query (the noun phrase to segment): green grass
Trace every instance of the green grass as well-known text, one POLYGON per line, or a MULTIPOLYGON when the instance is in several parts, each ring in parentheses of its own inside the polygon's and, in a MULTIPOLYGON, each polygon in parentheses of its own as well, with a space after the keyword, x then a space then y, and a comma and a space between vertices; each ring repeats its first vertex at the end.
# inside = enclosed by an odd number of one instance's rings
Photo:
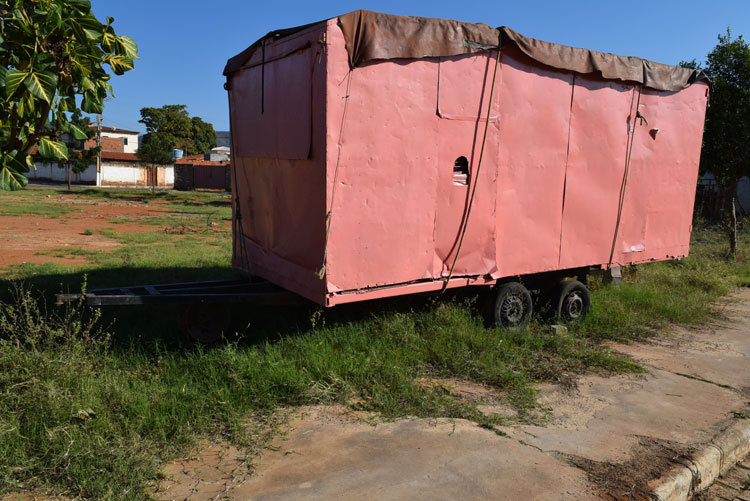
POLYGON ((685 260, 651 263, 624 270, 623 287, 592 287, 592 311, 581 327, 583 333, 591 337, 618 340, 625 340, 652 335, 656 329, 673 323, 690 324, 700 324, 716 316, 716 300, 739 286, 750 287, 750 226, 740 230, 737 261, 728 260, 728 239, 724 231, 716 228, 704 228, 694 233, 690 256, 685 260))
POLYGON ((100 251, 86 249, 75 247, 65 247, 67 248, 53 249, 48 251, 42 252, 36 252, 35 255, 47 255, 61 258, 72 257, 92 257, 100 255, 100 251))
MULTIPOLYGON (((72 210, 79 210, 81 208, 63 204, 59 202, 49 202, 42 200, 38 193, 34 193, 30 195, 25 192, 4 192, 0 191, 0 216, 39 216, 56 219, 63 215, 69 214, 72 210)), ((44 194, 45 197, 49 192, 44 194)))
MULTIPOLYGON (((522 420, 536 420, 535 384, 558 381, 570 374, 640 371, 632 361, 607 349, 603 338, 625 341, 655 334, 656 329, 672 323, 699 324, 719 315, 712 303, 738 285, 750 285, 750 231, 744 229, 737 263, 726 260, 726 236, 715 230, 696 231, 691 257, 680 262, 648 264, 627 271, 622 287, 592 286, 593 312, 580 327, 560 336, 538 321, 523 333, 486 327, 473 300, 455 296, 439 299, 408 297, 339 306, 329 311, 310 307, 232 307, 232 334, 227 342, 207 349, 183 344, 175 326, 178 310, 173 307, 121 307, 103 310, 97 324, 107 326, 100 334, 84 320, 97 314, 84 311, 35 310, 44 303, 25 294, 0 308, 0 493, 49 490, 74 496, 110 499, 143 499, 153 492, 161 463, 185 453, 201 438, 226 440, 253 449, 263 445, 257 431, 273 424, 277 409, 317 403, 337 404, 378 413, 385 419, 407 416, 467 418, 491 429, 503 423, 501 418, 482 415, 474 403, 452 396, 440 383, 441 378, 458 378, 486 384, 502 392, 522 420)), ((224 228, 195 225, 188 233, 157 231, 122 233, 107 227, 98 234, 121 241, 121 248, 89 256, 90 262, 81 265, 25 264, 5 276, 4 290, 13 277, 39 289, 47 300, 62 286, 75 288, 86 276, 90 287, 230 277, 231 232, 224 228)), ((214 193, 182 194, 111 190, 104 195, 84 190, 81 196, 167 201, 171 211, 189 210, 202 217, 216 208, 227 212, 226 195, 214 193)))

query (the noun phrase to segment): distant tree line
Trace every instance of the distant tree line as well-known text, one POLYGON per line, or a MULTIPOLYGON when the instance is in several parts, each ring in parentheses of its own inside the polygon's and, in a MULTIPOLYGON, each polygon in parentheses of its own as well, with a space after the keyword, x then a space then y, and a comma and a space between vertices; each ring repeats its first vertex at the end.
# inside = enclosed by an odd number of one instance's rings
POLYGON ((732 210, 740 179, 744 176, 750 176, 750 47, 741 35, 734 39, 728 28, 726 34, 718 36, 718 44, 708 53, 704 65, 695 60, 680 62, 682 66, 703 70, 711 80, 711 89, 706 117, 701 158, 701 175, 710 172, 716 180, 718 191, 714 206, 710 208, 709 215, 714 218, 719 218, 724 213, 732 210))
POLYGON ((216 147, 216 134, 212 124, 204 121, 199 117, 190 117, 186 105, 165 105, 159 108, 146 107, 140 110, 141 118, 139 122, 145 124, 147 132, 144 136, 138 151, 139 158, 146 163, 159 165, 171 163, 171 152, 175 149, 183 150, 186 155, 204 154, 209 153, 211 149, 216 147))

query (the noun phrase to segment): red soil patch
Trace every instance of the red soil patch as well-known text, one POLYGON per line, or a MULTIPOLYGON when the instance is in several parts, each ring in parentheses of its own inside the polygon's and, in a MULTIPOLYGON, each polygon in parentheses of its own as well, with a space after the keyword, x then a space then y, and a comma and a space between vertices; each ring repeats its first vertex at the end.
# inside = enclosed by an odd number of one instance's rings
MULTIPOLYGON (((69 248, 94 251, 113 250, 121 245, 118 241, 104 236, 98 233, 101 229, 110 228, 120 233, 155 230, 155 226, 138 223, 136 219, 168 214, 168 210, 161 209, 158 205, 124 201, 109 201, 78 199, 67 196, 48 196, 42 203, 59 204, 63 206, 77 209, 56 219, 38 215, 26 216, 0 216, 0 271, 7 271, 14 265, 25 263, 39 263, 54 262, 71 264, 85 262, 86 258, 81 256, 58 257, 47 255, 50 251, 69 248), (112 225, 110 220, 123 217, 135 218, 136 222, 112 225), (89 229, 93 234, 87 235, 89 229)), ((4 203, 13 203, 9 199, 4 203)))

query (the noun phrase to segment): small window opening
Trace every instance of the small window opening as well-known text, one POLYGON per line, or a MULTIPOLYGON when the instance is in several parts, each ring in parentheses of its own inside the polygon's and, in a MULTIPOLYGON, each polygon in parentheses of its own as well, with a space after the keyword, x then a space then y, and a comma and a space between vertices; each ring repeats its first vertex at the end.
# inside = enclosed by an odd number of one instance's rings
POLYGON ((123 138, 123 144, 127 146, 128 144, 128 138, 123 138))
POLYGON ((453 168, 453 186, 464 186, 468 185, 469 177, 469 167, 467 158, 465 156, 461 156, 456 159, 453 168))

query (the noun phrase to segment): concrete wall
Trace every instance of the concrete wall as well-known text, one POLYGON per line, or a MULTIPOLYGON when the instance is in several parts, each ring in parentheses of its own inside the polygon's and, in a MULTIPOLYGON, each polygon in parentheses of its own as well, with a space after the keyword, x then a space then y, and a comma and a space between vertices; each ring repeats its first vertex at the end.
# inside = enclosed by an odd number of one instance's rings
MULTIPOLYGON (((57 162, 36 162, 36 168, 25 174, 31 180, 36 180, 51 181, 67 183, 67 169, 59 167, 57 162)), ((86 170, 81 173, 71 173, 71 179, 72 183, 79 184, 96 184, 96 165, 92 164, 86 170)))
MULTIPOLYGON (((125 186, 146 187, 150 186, 148 175, 149 168, 130 162, 107 161, 102 163, 100 186, 125 186)), ((67 182, 67 169, 59 168, 57 162, 50 163, 42 162, 36 162, 36 169, 26 174, 29 179, 65 183, 67 182)), ((96 164, 92 164, 82 173, 72 173, 71 181, 75 184, 84 184, 97 185, 97 179, 96 164)), ((174 187, 174 166, 158 166, 157 173, 157 187, 174 187)))
MULTIPOLYGON (((101 186, 124 186, 147 187, 151 185, 148 175, 149 168, 131 163, 111 161, 102 165, 101 178, 101 186)), ((174 170, 173 166, 161 166, 157 168, 157 186, 162 187, 173 187, 174 183, 174 170)))

